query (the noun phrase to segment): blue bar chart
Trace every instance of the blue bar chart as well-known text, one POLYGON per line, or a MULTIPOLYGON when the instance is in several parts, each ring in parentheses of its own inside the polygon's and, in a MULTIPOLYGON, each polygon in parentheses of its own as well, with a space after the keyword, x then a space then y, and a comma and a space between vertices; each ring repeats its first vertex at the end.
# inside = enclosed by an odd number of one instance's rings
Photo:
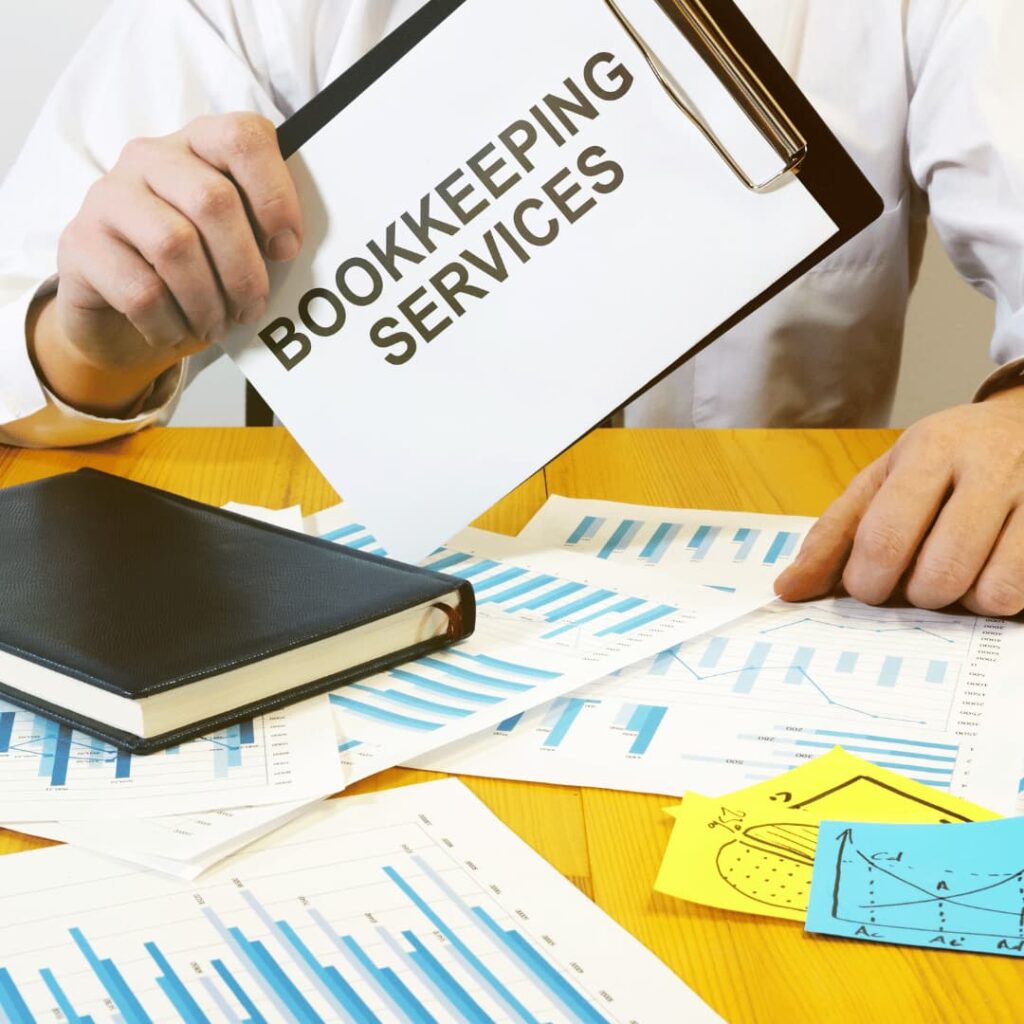
POLYGON ((233 724, 201 738, 141 757, 37 714, 0 702, 0 763, 6 784, 0 792, 0 812, 6 820, 71 820, 97 813, 109 818, 116 806, 129 813, 133 802, 153 814, 174 814, 209 808, 213 784, 224 793, 237 792, 238 806, 285 801, 294 786, 316 785, 306 776, 322 775, 332 738, 328 723, 315 725, 310 710, 283 709, 270 715, 233 724))
POLYGON ((567 545, 574 546, 594 538, 605 522, 603 518, 588 516, 584 516, 572 531, 566 540, 567 545))
MULTIPOLYGON (((106 774, 120 781, 132 778, 133 757, 131 753, 75 732, 70 728, 38 715, 12 711, 0 712, 0 755, 18 754, 35 758, 38 763, 36 774, 52 787, 66 787, 69 783, 69 768, 73 766, 106 774), (20 714, 32 722, 29 732, 15 739, 14 726, 20 714)), ((254 723, 250 719, 202 740, 212 757, 213 774, 215 778, 225 778, 231 769, 242 767, 245 748, 255 746, 254 723)), ((180 747, 173 747, 159 756, 171 756, 180 751, 180 747)))
POLYGON ((329 530, 322 534, 320 538, 357 550, 362 550, 372 554, 382 556, 387 554, 385 549, 368 530, 364 525, 357 523, 346 523, 345 525, 329 530))
MULTIPOLYGON (((693 640, 673 644, 570 694, 584 709, 572 715, 560 704, 561 719, 552 705, 508 716, 488 732, 416 762, 419 767, 496 777, 674 795, 687 791, 726 792, 775 775, 837 744, 932 787, 971 798, 972 764, 977 765, 980 722, 1014 651, 1003 622, 902 607, 871 608, 848 599, 825 599, 798 606, 767 601, 763 609, 693 640), (557 747, 544 747, 553 719, 565 722, 557 747)), ((770 582, 798 550, 810 523, 791 517, 659 509, 553 496, 519 536, 531 546, 563 545, 598 562, 628 562, 716 589, 718 584, 752 589, 770 582)))
MULTIPOLYGON (((223 948, 207 960, 209 975, 190 964, 176 970, 158 940, 145 940, 141 946, 150 959, 153 987, 137 985, 113 957, 103 956, 82 929, 72 925, 66 933, 90 972, 101 997, 126 1024, 151 1024, 166 1012, 157 989, 183 1022, 212 1021, 212 1007, 228 1011, 228 1019, 267 1021, 275 1009, 281 1020, 319 1023, 335 1019, 436 1021, 437 1005, 453 1019, 488 1021, 495 1002, 516 1019, 540 1024, 546 1017, 536 1007, 550 1006, 585 1024, 606 1024, 611 1020, 520 928, 502 925, 505 915, 481 895, 467 900, 421 855, 413 855, 408 870, 385 863, 378 869, 405 905, 404 916, 419 917, 412 928, 376 927, 366 940, 333 925, 316 905, 306 900, 302 915, 278 919, 249 889, 240 889, 252 925, 237 925, 204 901, 199 912, 223 948), (439 898, 454 905, 458 918, 450 918, 434 908, 439 898), (475 919, 491 942, 481 942, 478 930, 466 925, 475 919), (501 967, 487 966, 493 951, 501 953, 501 967), (440 934, 451 953, 438 950, 434 934, 440 934)), ((0 1007, 10 1022, 32 1024, 38 1019, 29 1007, 30 988, 24 994, 8 970, 0 968, 0 1007)), ((37 972, 62 1013, 71 1021, 95 1022, 94 1015, 80 1013, 50 966, 37 972)))
POLYGON ((650 538, 642 549, 638 557, 649 564, 656 565, 661 561, 676 539, 682 528, 681 524, 675 523, 660 523, 653 531, 650 538))
POLYGON ((619 523, 606 543, 598 553, 598 558, 607 559, 620 552, 628 549, 631 543, 638 533, 642 525, 640 521, 626 519, 619 523))
POLYGON ((746 581, 766 586, 794 557, 811 522, 807 519, 731 512, 655 509, 604 502, 579 501, 555 496, 550 500, 519 535, 528 542, 563 548, 604 561, 637 565, 649 570, 672 568, 688 581, 714 587, 737 586, 737 573, 746 581))
POLYGON ((795 554, 799 538, 798 534, 787 531, 779 531, 775 535, 764 557, 765 565, 776 565, 783 559, 789 559, 795 554))
POLYGON ((694 533, 686 547, 692 552, 693 561, 704 561, 721 533, 720 528, 702 524, 694 533))
MULTIPOLYGON (((444 571, 472 582, 479 607, 524 619, 533 618, 554 625, 538 634, 540 640, 553 640, 584 631, 598 639, 641 631, 650 624, 678 611, 672 606, 618 593, 611 589, 560 578, 550 572, 532 572, 522 566, 508 566, 495 559, 473 557, 461 552, 443 551, 425 562, 427 568, 444 571)), ((628 521, 616 530, 609 541, 609 554, 627 541, 635 525, 628 521)))
POLYGON ((747 527, 743 527, 736 530, 733 535, 733 543, 736 547, 733 558, 734 562, 743 563, 749 559, 760 536, 761 530, 747 527))
POLYGON ((645 705, 632 703, 626 703, 621 709, 616 719, 616 727, 627 733, 631 733, 635 736, 628 750, 629 755, 640 756, 646 754, 657 732, 669 709, 664 706, 645 705))
MULTIPOLYGON (((776 726, 769 771, 759 778, 768 778, 797 766, 809 758, 824 753, 838 745, 879 767, 900 771, 936 788, 947 790, 951 788, 960 750, 959 743, 914 739, 882 732, 807 727, 801 730, 776 726)), ((739 737, 748 744, 762 743, 761 737, 745 733, 739 737)))
POLYGON ((795 555, 804 532, 796 530, 765 530, 752 527, 731 527, 717 523, 704 523, 688 521, 649 521, 627 518, 616 521, 594 516, 583 516, 564 537, 563 542, 567 547, 584 548, 602 559, 627 556, 654 565, 659 564, 674 547, 681 546, 687 559, 698 562, 714 557, 733 564, 741 564, 755 561, 766 566, 780 566, 795 555))
POLYGON ((245 855, 229 872, 214 873, 195 888, 124 868, 118 881, 108 865, 67 848, 51 851, 4 881, 4 894, 16 917, 0 922, 0 1018, 7 1024, 31 1024, 56 1018, 77 1024, 155 1024, 159 1022, 360 1022, 520 1021, 524 1024, 624 1024, 643 1015, 648 999, 671 999, 675 979, 639 945, 618 932, 555 872, 519 843, 510 846, 507 831, 456 782, 420 786, 346 807, 328 807, 292 831, 280 850, 269 844, 245 855), (102 892, 104 880, 131 892, 131 924, 102 892), (47 893, 46 873, 59 871, 67 902, 47 893), (457 837, 474 862, 471 869, 448 851, 448 837, 457 837), (521 872, 532 872, 533 886, 516 885, 521 872), (33 943, 19 942, 18 930, 31 928, 33 943))
POLYGON ((579 718, 580 713, 588 707, 596 706, 597 702, 574 697, 565 697, 557 700, 547 707, 543 720, 542 728, 547 731, 547 736, 542 745, 546 750, 557 749, 562 743, 579 718))

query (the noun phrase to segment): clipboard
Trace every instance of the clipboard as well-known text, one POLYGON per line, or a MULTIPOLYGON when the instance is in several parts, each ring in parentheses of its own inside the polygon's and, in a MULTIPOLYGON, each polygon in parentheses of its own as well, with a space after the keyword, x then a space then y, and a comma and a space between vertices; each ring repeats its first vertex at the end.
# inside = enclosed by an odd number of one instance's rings
POLYGON ((294 262, 271 266, 272 298, 260 325, 230 331, 222 345, 355 514, 394 556, 415 563, 628 400, 652 386, 863 228, 881 211, 882 202, 731 0, 431 0, 278 129, 307 216, 307 243, 294 262))
MULTIPOLYGON (((721 82, 780 158, 778 174, 764 180, 755 180, 721 140, 716 131, 675 86, 656 52, 627 16, 618 0, 593 0, 609 9, 674 103, 747 189, 760 192, 774 188, 787 176, 794 173, 838 227, 837 234, 740 309, 624 402, 633 401, 728 331, 873 222, 883 211, 883 202, 817 112, 732 0, 652 0, 667 16, 721 82)), ((465 4, 475 0, 431 0, 279 127, 278 138, 283 157, 289 158, 346 107, 465 4)), ((248 381, 246 385, 246 425, 271 426, 274 412, 248 381)))

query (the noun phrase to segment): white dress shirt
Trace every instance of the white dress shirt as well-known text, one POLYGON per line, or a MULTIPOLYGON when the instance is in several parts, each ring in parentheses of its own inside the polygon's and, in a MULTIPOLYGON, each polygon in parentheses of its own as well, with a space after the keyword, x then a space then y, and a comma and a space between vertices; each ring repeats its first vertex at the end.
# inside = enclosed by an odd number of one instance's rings
MULTIPOLYGON (((885 200, 885 213, 871 227, 625 411, 626 425, 775 426, 884 426, 892 407, 908 296, 918 270, 928 209, 943 243, 963 276, 996 301, 997 321, 991 354, 1004 367, 983 385, 990 389, 1017 378, 1024 349, 1024 133, 1019 116, 1024 102, 1024 4, 1017 0, 738 0, 744 10, 885 200)), ((90 184, 112 166, 128 139, 172 133, 200 114, 254 109, 279 124, 419 7, 419 0, 117 0, 60 79, 0 193, 0 442, 40 446, 92 443, 166 420, 186 382, 219 353, 215 349, 164 375, 140 415, 125 421, 86 416, 62 404, 39 383, 26 350, 25 315, 33 296, 54 284, 56 239, 77 210, 90 184)))

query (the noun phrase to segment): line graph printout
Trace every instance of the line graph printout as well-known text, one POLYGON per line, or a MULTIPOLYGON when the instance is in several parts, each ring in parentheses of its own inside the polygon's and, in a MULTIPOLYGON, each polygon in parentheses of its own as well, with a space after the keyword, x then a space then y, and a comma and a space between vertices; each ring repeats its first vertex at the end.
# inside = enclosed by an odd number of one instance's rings
POLYGON ((674 573, 688 582, 727 587, 758 586, 770 594, 773 579, 791 563, 814 519, 740 512, 671 509, 552 496, 519 534, 520 539, 532 547, 562 548, 618 564, 635 564, 652 573, 659 569, 674 573))
POLYGON ((719 1020, 668 969, 493 817, 460 783, 444 780, 325 804, 194 884, 124 868, 84 851, 63 847, 0 859, 0 1012, 10 1022, 65 1020, 90 1024, 162 1022, 266 1022, 516 1021, 522 1024, 683 1024, 719 1020))
POLYGON ((951 825, 890 825, 826 822, 820 827, 806 927, 809 931, 873 941, 940 949, 988 953, 1024 958, 1024 819, 1014 818, 988 822, 951 825))
POLYGON ((264 805, 315 797, 343 788, 337 767, 336 743, 327 698, 319 697, 221 730, 208 736, 147 756, 136 756, 34 713, 0 701, 0 821, 9 823, 166 815, 201 811, 220 806, 264 805))
POLYGON ((459 645, 331 693, 346 784, 478 732, 677 643, 723 625, 762 601, 678 583, 669 577, 653 580, 631 566, 617 566, 559 551, 525 553, 517 539, 469 529, 427 559, 424 565, 473 582, 479 615, 475 635, 459 645))
MULTIPOLYGON (((1023 627, 1002 621, 907 609, 874 609, 848 599, 832 599, 801 605, 773 604, 710 634, 675 646, 522 716, 509 717, 485 733, 415 762, 415 766, 482 775, 680 795, 687 789, 722 794, 781 773, 837 745, 933 787, 986 803, 972 773, 978 733, 993 695, 1001 690, 1024 651, 1023 627)), ((985 748, 1005 752, 988 774, 1017 779, 1020 743, 989 744, 985 748)), ((992 714, 994 729, 1005 731, 1016 718, 992 714)))

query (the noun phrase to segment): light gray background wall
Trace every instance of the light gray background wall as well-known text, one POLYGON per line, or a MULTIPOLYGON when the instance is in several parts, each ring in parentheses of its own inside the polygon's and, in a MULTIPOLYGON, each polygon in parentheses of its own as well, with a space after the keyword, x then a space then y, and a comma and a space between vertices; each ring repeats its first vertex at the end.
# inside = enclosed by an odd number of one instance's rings
MULTIPOLYGON (((895 425, 905 425, 927 413, 970 398, 975 386, 992 370, 986 351, 992 327, 992 305, 959 279, 935 238, 930 235, 922 274, 910 308, 907 343, 894 416, 895 425)), ((66 61, 109 4, 111 0, 0 0, 3 31, 0 35, 0 95, 4 96, 4 124, 0 142, 0 178, 6 173, 48 91, 66 61)), ((174 422, 183 425, 230 425, 244 422, 242 377, 227 360, 220 360, 189 389, 174 422)), ((134 0, 139 3, 161 0, 134 0)))

